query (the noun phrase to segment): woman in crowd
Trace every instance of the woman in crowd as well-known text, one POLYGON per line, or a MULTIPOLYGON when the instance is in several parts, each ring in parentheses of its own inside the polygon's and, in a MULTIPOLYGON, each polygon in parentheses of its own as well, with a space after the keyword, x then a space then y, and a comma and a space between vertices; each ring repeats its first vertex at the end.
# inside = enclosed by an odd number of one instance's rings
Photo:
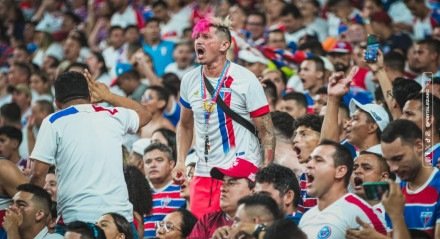
POLYGON ((106 238, 109 239, 133 239, 133 234, 131 230, 131 226, 127 219, 121 215, 116 213, 108 213, 101 216, 97 223, 97 226, 101 228, 104 232, 106 238))
POLYGON ((197 221, 196 217, 192 213, 185 209, 181 208, 169 214, 165 217, 163 221, 157 223, 156 228, 156 237, 159 239, 183 239, 187 237, 191 232, 193 227, 197 221))

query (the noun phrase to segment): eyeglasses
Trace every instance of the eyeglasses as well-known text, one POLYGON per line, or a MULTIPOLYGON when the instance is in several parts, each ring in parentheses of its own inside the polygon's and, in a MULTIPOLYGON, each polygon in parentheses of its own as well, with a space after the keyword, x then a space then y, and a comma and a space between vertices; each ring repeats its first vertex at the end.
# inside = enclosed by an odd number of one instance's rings
POLYGON ((178 228, 171 223, 162 221, 160 222, 156 222, 156 230, 163 229, 164 229, 166 233, 168 233, 175 230, 181 232, 181 229, 178 228))

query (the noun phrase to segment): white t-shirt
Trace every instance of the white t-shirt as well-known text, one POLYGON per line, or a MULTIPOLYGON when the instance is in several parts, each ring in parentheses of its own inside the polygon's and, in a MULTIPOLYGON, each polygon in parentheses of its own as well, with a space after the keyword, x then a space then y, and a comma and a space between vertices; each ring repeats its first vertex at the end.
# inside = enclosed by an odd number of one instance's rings
POLYGON ((386 232, 385 221, 381 214, 362 199, 354 194, 348 193, 321 211, 319 210, 318 206, 313 207, 304 214, 300 221, 299 226, 303 232, 307 235, 309 239, 338 239, 345 238, 346 230, 353 228, 359 228, 359 224, 355 221, 356 215, 363 221, 372 225, 377 231, 385 234, 386 232))
POLYGON ((128 193, 123 174, 122 147, 123 135, 128 132, 135 133, 139 128, 139 117, 135 111, 123 108, 105 108, 101 106, 88 104, 82 104, 69 107, 54 113, 45 118, 40 128, 31 158, 48 164, 55 165, 58 184, 58 210, 66 223, 78 220, 86 222, 95 223, 101 215, 107 212, 116 212, 126 217, 131 223, 133 213, 132 206, 128 200, 128 193))
MULTIPOLYGON (((262 159, 259 142, 257 138, 249 131, 223 112, 221 108, 216 105, 214 110, 210 115, 208 134, 210 143, 210 150, 207 163, 205 162, 204 155, 205 136, 207 133, 204 116, 203 101, 201 93, 201 65, 185 75, 182 80, 180 93, 182 106, 192 110, 194 115, 195 132, 194 136, 196 140, 195 146, 196 154, 199 160, 196 166, 195 175, 200 176, 209 176, 212 167, 229 167, 237 156, 244 158, 252 162, 256 165, 261 165, 262 159)), ((252 118, 261 116, 269 113, 269 107, 262 87, 255 75, 245 68, 232 62, 220 94, 225 103, 234 111, 252 123, 252 118)), ((215 89, 217 82, 217 78, 209 80, 215 89)))
POLYGON ((166 73, 172 73, 176 74, 179 78, 181 80, 186 73, 187 73, 195 68, 196 67, 192 65, 184 69, 179 69, 176 62, 175 62, 168 64, 164 71, 166 73))
POLYGON ((120 13, 121 12, 116 12, 112 15, 111 20, 111 26, 119 26, 123 28, 127 27, 129 25, 133 25, 137 26, 137 19, 135 10, 130 6, 128 6, 125 10, 124 12, 120 13))

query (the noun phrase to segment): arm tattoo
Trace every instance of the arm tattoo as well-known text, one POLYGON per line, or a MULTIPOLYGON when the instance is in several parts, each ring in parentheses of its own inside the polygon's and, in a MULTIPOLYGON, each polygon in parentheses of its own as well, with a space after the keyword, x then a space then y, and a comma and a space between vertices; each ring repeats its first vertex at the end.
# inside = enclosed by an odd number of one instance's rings
POLYGON ((264 157, 265 165, 273 160, 273 156, 275 149, 275 139, 274 130, 270 114, 267 114, 258 118, 257 117, 257 121, 256 126, 259 132, 260 141, 264 150, 264 157))

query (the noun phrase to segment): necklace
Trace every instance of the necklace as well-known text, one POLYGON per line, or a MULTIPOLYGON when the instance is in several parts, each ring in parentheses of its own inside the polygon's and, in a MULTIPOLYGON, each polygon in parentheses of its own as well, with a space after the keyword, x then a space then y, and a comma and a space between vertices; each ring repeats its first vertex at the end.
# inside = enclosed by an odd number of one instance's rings
POLYGON ((201 92, 203 101, 202 105, 204 112, 205 125, 204 150, 204 154, 205 162, 209 161, 208 160, 208 156, 210 149, 210 142, 208 132, 209 134, 209 119, 211 114, 214 110, 217 98, 218 97, 223 84, 226 78, 227 74, 229 70, 230 62, 227 60, 223 68, 220 76, 217 81, 217 84, 212 95, 211 94, 211 99, 208 99, 208 95, 206 91, 207 91, 204 81, 203 67, 201 67, 201 92))

